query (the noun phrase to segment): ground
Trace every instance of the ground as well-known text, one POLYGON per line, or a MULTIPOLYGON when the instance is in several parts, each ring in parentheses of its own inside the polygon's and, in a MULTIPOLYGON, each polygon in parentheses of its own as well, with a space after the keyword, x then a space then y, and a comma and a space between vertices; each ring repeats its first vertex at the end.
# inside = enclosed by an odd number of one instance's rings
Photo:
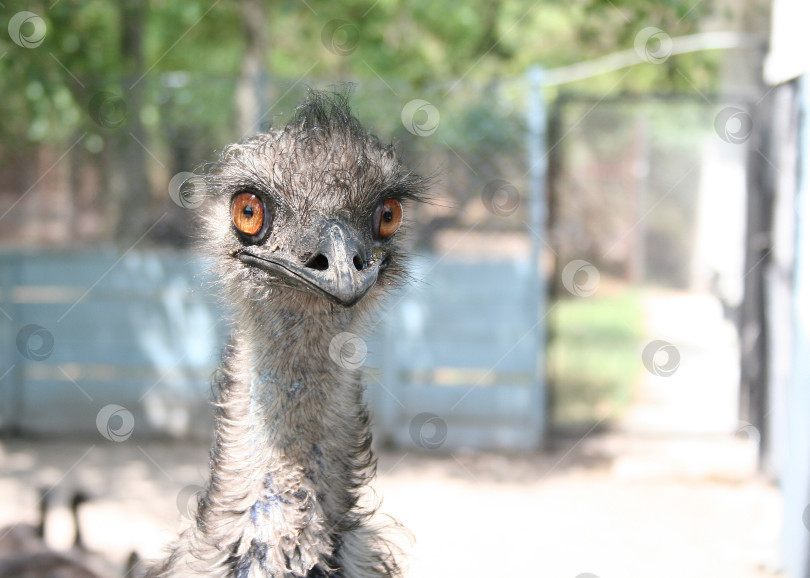
MULTIPOLYGON (((648 335, 675 344, 680 358, 677 368, 669 377, 647 373, 627 415, 607 428, 608 419, 594 429, 555 435, 546 452, 526 455, 447 453, 382 452, 375 491, 383 500, 382 510, 400 520, 415 536, 407 547, 408 576, 612 578, 760 578, 777 576, 781 500, 775 486, 756 471, 755 429, 736 420, 736 348, 731 326, 723 322, 718 303, 709 297, 664 295, 648 298, 648 335)), ((147 557, 160 555, 161 548, 189 522, 187 500, 206 473, 207 448, 201 444, 164 443, 136 444, 92 441, 46 441, 14 440, 0 444, 0 525, 35 518, 36 487, 56 483, 55 500, 64 505, 74 487, 86 488, 95 498, 82 510, 82 524, 89 547, 119 565, 133 548, 147 557)), ((55 546, 67 547, 70 541, 66 510, 62 505, 53 512, 49 537, 55 546)))

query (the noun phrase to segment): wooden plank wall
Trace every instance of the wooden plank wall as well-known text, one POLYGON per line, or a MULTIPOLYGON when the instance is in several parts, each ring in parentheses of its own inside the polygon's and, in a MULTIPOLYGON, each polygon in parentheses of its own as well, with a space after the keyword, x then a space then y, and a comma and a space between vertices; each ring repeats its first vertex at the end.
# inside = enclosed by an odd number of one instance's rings
MULTIPOLYGON (((226 310, 217 305, 204 264, 185 253, 151 251, 120 254, 111 251, 87 253, 0 254, 0 385, 0 426, 4 431, 35 435, 98 435, 98 412, 117 405, 134 418, 133 436, 208 437, 212 428, 207 402, 210 377, 227 334, 226 310)), ((538 318, 531 310, 529 270, 525 262, 473 263, 427 260, 418 265, 425 280, 391 297, 372 336, 367 339, 369 393, 378 437, 401 446, 419 445, 412 434, 411 422, 426 411, 436 415, 447 425, 447 447, 536 447, 540 435, 526 427, 543 411, 530 405, 532 387, 540 387, 536 372, 537 344, 530 336, 538 318)), ((128 428, 124 414, 109 410, 113 432, 128 428)))

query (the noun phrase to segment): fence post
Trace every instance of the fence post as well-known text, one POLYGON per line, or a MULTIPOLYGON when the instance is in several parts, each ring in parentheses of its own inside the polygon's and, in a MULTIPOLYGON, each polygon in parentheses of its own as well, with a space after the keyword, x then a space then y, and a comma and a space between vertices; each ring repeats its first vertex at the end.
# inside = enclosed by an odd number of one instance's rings
POLYGON ((13 297, 12 293, 16 283, 18 258, 10 253, 0 257, 0 290, 3 294, 0 298, 0 346, 0 432, 11 434, 19 426, 17 413, 18 405, 19 371, 15 368, 16 350, 14 332, 15 327, 13 317, 15 317, 13 297))
POLYGON ((384 325, 382 368, 381 376, 383 392, 378 392, 378 399, 383 400, 380 404, 381 415, 378 422, 383 433, 383 446, 389 446, 400 443, 397 437, 398 429, 402 426, 401 422, 403 413, 396 406, 400 390, 398 357, 396 347, 397 330, 394 324, 398 322, 395 315, 388 315, 384 325))
POLYGON ((544 98, 544 70, 538 66, 532 66, 527 73, 528 87, 527 118, 528 134, 527 150, 529 171, 528 176, 529 225, 531 241, 531 259, 530 263, 532 306, 537 317, 537 322, 534 329, 534 339, 536 354, 536 373, 532 391, 531 432, 535 436, 533 441, 542 446, 545 440, 547 395, 546 364, 546 339, 547 285, 546 272, 541 262, 546 223, 546 186, 548 158, 546 138, 547 122, 546 104, 544 98))
POLYGON ((806 459, 810 450, 810 422, 807 418, 807 409, 810 405, 810 364, 807 353, 810 342, 810 176, 806 168, 810 162, 810 121, 807 116, 810 111, 810 73, 798 78, 798 103, 800 120, 797 155, 799 171, 796 196, 796 242, 793 297, 793 343, 791 377, 787 394, 788 403, 787 416, 787 456, 793 457, 785 461, 781 478, 785 514, 783 522, 782 545, 786 575, 790 578, 806 577, 810 568, 810 543, 807 530, 810 523, 810 464, 806 459))

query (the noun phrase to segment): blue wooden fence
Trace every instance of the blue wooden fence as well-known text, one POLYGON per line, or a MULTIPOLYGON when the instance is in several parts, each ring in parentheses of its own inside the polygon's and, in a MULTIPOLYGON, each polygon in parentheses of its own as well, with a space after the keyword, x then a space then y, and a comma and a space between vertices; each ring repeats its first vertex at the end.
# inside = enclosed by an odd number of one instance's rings
MULTIPOLYGON (((117 252, 0 254, 0 429, 36 435, 99 435, 99 412, 111 419, 109 435, 145 437, 160 435, 203 437, 210 436, 209 381, 228 331, 224 312, 210 290, 204 263, 185 252, 117 252), (135 427, 127 428, 127 413, 135 427)), ((542 387, 538 365, 539 339, 534 274, 527 262, 469 263, 427 259, 418 263, 416 277, 425 280, 390 298, 388 311, 368 341, 367 378, 377 437, 400 445, 427 448, 481 447, 534 448, 540 444, 543 426, 542 387)))

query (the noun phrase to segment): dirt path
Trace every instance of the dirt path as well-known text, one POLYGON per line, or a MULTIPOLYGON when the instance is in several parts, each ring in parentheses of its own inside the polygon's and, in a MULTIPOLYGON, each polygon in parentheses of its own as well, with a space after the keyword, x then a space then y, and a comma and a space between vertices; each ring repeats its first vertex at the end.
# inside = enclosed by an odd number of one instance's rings
MULTIPOLYGON (((719 318, 710 298, 657 297, 648 303, 651 339, 663 339, 677 347, 681 362, 669 377, 646 375, 636 405, 618 429, 555 440, 550 452, 527 456, 448 454, 382 453, 375 490, 384 498, 383 511, 393 515, 414 533, 417 541, 407 546, 411 577, 659 578, 758 578, 779 576, 764 569, 775 565, 779 525, 779 495, 773 486, 756 476, 752 441, 732 434, 744 427, 735 420, 736 361, 733 336, 719 318)), ((176 531, 190 522, 183 512, 194 485, 203 483, 208 449, 202 445, 91 441, 59 442, 14 441, 0 445, 0 525, 34 517, 37 486, 57 483, 56 500, 65 504, 73 488, 82 487, 96 497, 81 513, 87 544, 118 565, 133 548, 146 556, 157 556, 176 531)), ((66 508, 56 507, 49 539, 64 548, 71 538, 66 508)))
MULTIPOLYGON (((771 558, 775 535, 777 495, 771 486, 751 478, 743 464, 747 448, 732 440, 628 441, 624 435, 602 435, 578 443, 576 439, 561 441, 555 453, 539 456, 382 454, 376 490, 384 499, 384 511, 395 516, 416 535, 416 543, 408 548, 412 577, 457 576, 504 577, 528 576, 573 578, 588 572, 600 577, 771 577, 757 568, 771 558)), ((34 516, 37 485, 60 481, 56 499, 64 503, 75 486, 89 489, 96 498, 82 513, 88 545, 120 564, 131 548, 153 557, 187 520, 180 513, 184 488, 202 481, 207 449, 202 446, 89 446, 78 443, 14 443, 5 446, 0 494, 0 525, 34 516)), ((65 508, 56 508, 51 541, 66 548, 70 530, 65 508)))

